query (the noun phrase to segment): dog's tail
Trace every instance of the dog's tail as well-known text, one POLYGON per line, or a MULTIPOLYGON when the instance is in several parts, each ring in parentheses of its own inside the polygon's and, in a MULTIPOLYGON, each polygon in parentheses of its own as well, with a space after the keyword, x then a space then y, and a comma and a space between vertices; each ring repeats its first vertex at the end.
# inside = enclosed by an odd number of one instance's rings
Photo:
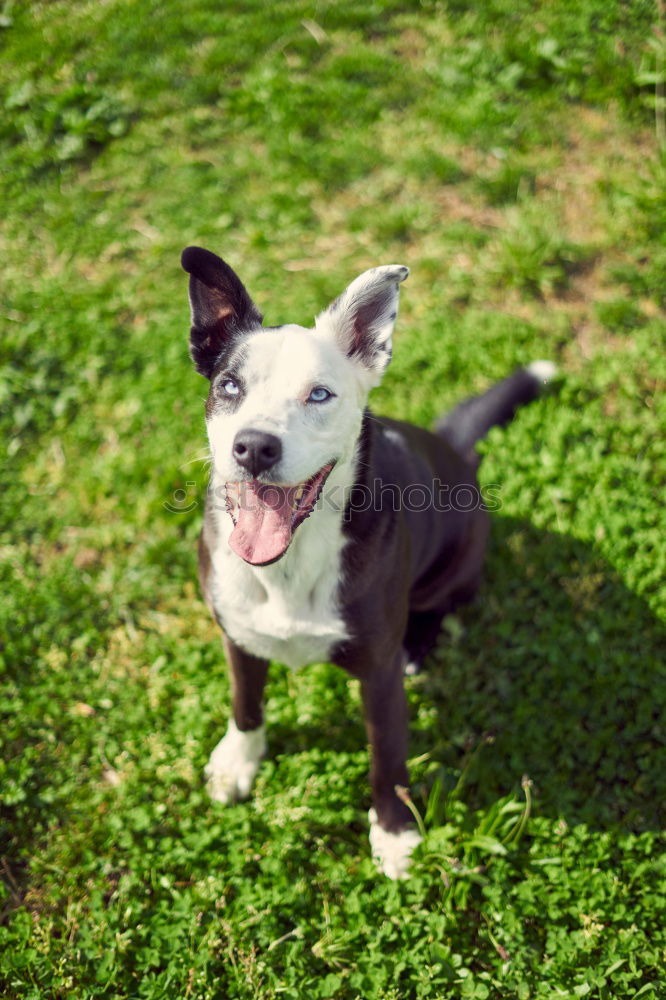
POLYGON ((495 384, 483 394, 466 399, 435 424, 435 431, 449 442, 458 453, 467 456, 472 456, 474 444, 486 435, 491 427, 508 423, 517 409, 538 397, 542 389, 557 373, 556 365, 552 361, 538 360, 519 370, 495 384))

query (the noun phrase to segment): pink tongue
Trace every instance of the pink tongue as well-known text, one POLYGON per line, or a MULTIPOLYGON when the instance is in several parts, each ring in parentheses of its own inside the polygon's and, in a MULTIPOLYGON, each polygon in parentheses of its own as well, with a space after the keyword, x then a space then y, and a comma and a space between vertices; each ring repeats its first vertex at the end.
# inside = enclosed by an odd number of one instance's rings
POLYGON ((292 534, 292 520, 295 507, 294 495, 298 487, 287 488, 251 482, 241 484, 240 500, 236 514, 237 520, 229 539, 229 544, 233 551, 248 563, 255 565, 261 565, 275 560, 285 552, 291 542, 292 534))

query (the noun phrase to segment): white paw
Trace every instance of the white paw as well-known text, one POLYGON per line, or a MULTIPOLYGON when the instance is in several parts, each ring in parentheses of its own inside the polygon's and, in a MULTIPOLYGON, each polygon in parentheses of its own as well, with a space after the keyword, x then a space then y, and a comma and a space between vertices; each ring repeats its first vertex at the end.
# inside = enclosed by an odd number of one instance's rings
POLYGON ((237 729, 234 721, 230 720, 226 733, 212 752, 204 771, 207 782, 207 791, 212 799, 225 805, 248 796, 262 757, 266 751, 265 727, 263 725, 254 730, 244 732, 237 729))
POLYGON ((526 370, 537 379, 543 383, 547 383, 553 379, 558 373, 557 365, 553 362, 549 360, 536 360, 526 366, 526 370))
POLYGON ((416 828, 410 827, 398 833, 392 833, 385 830, 379 825, 375 809, 371 809, 368 814, 370 825, 370 832, 369 836, 372 855, 380 871, 392 880, 405 879, 408 874, 411 853, 421 841, 421 837, 416 828))

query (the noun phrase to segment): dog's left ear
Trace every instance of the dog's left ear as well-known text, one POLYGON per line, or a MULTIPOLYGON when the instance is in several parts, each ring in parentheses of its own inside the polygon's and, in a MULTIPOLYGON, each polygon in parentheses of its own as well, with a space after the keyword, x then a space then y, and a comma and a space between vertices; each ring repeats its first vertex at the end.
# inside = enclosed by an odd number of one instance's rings
POLYGON ((199 373, 210 378, 216 363, 225 346, 236 333, 261 325, 262 317, 239 278, 230 266, 215 254, 202 248, 190 246, 183 251, 181 262, 183 267, 190 275, 189 291, 192 319, 190 350, 192 358, 199 373))
POLYGON ((333 333, 340 347, 348 356, 359 360, 379 380, 391 358, 393 328, 397 317, 400 283, 409 275, 409 269, 401 265, 387 265, 368 270, 355 279, 339 297, 315 321, 316 329, 324 333, 333 333))

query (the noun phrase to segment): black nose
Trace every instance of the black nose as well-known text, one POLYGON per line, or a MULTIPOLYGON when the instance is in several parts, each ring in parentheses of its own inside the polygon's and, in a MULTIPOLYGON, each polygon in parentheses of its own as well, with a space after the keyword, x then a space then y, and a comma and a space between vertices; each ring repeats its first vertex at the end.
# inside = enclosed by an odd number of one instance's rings
POLYGON ((282 448, 280 439, 273 434, 250 428, 238 431, 233 444, 233 455, 239 465, 250 472, 255 477, 261 472, 269 469, 279 461, 282 455, 282 448))

